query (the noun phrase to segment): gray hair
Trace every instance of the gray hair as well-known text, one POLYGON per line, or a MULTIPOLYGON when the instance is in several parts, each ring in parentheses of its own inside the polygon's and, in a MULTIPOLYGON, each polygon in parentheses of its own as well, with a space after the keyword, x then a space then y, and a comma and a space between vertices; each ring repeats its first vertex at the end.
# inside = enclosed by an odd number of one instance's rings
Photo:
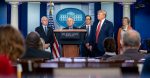
POLYGON ((41 21, 46 18, 47 19, 49 19, 45 16, 42 16, 41 19, 41 21))
POLYGON ((74 22, 74 18, 70 17, 68 17, 67 20, 70 19, 72 19, 74 22))
POLYGON ((140 34, 135 30, 129 30, 125 32, 124 32, 122 36, 122 41, 124 46, 127 47, 136 47, 140 46, 141 42, 140 43, 141 39, 140 34))

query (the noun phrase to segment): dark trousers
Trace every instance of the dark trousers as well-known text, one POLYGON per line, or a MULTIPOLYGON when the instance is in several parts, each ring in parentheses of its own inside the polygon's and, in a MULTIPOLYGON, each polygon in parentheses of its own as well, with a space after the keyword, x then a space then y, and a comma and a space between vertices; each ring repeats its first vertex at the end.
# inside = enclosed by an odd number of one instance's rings
MULTIPOLYGON (((92 45, 92 56, 95 57, 99 57, 104 55, 105 53, 105 51, 100 51, 97 44, 95 43, 96 44, 92 45)), ((101 50, 102 50, 102 49, 101 48, 101 50)))
POLYGON ((93 55, 91 51, 87 49, 84 43, 82 43, 80 49, 81 49, 80 52, 80 56, 83 57, 93 57, 93 55))

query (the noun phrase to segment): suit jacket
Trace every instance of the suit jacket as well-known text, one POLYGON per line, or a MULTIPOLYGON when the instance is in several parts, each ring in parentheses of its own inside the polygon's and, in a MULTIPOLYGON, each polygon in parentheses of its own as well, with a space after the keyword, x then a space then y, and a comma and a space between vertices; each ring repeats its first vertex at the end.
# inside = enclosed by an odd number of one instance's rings
POLYGON ((110 61, 121 60, 121 61, 124 60, 139 60, 143 58, 144 56, 144 55, 139 53, 138 50, 134 49, 129 49, 125 51, 122 55, 118 55, 111 57, 106 60, 110 61))
MULTIPOLYGON (((88 30, 85 36, 85 40, 84 43, 85 43, 89 42, 90 36, 90 34, 92 33, 88 34, 88 30)), ((85 26, 83 26, 79 29, 86 29, 86 24, 85 26)), ((90 33, 91 31, 91 30, 90 28, 90 33)), ((91 26, 92 28, 92 25, 91 26)))
POLYGON ((97 50, 98 54, 95 55, 97 56, 101 56, 105 54, 104 47, 103 46, 103 42, 105 38, 109 37, 113 37, 113 26, 112 22, 109 21, 105 19, 105 21, 104 21, 102 26, 100 32, 98 39, 98 43, 97 44, 96 43, 96 32, 97 26, 99 21, 95 22, 94 23, 91 29, 90 38, 89 40, 90 44, 91 46, 92 44, 92 46, 97 48, 98 52, 97 50), (95 44, 96 44, 96 46, 94 46, 95 44))
MULTIPOLYGON (((122 28, 119 28, 118 34, 117 37, 117 44, 118 48, 117 51, 118 49, 118 54, 120 54, 121 44, 120 45, 120 40, 122 28)), ((130 26, 128 26, 127 30, 131 30, 133 28, 130 26)))
POLYGON ((51 59, 52 57, 51 53, 44 51, 33 48, 27 48, 26 52, 25 53, 22 58, 23 59, 30 59, 33 58, 31 59, 36 58, 46 58, 51 59))
MULTIPOLYGON (((80 51, 82 52, 80 52, 83 58, 84 57, 91 57, 92 53, 89 49, 87 49, 86 45, 85 47, 86 43, 89 43, 90 34, 88 33, 88 29, 85 35, 84 34, 84 39, 86 39, 82 42, 81 46, 81 50, 80 51)), ((80 28, 81 29, 86 29, 86 25, 85 25, 80 28)), ((90 31, 91 33, 91 30, 90 31)))
POLYGON ((50 46, 51 48, 54 42, 54 36, 53 29, 51 27, 47 27, 47 36, 43 28, 43 26, 40 26, 36 28, 35 31, 39 33, 40 37, 43 38, 46 44, 49 43, 50 43, 50 46))

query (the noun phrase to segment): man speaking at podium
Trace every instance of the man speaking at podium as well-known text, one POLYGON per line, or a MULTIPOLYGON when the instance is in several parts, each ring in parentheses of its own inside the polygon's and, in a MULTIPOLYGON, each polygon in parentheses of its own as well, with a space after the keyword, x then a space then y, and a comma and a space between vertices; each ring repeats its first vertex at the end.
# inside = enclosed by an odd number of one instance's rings
POLYGON ((67 19, 66 24, 67 22, 67 27, 63 29, 78 29, 72 25, 74 25, 74 19, 70 17, 68 18, 67 19))
POLYGON ((90 46, 89 44, 89 49, 91 50, 93 54, 91 55, 94 57, 98 57, 104 55, 105 51, 104 52, 103 42, 105 38, 109 37, 113 37, 113 26, 112 22, 108 21, 106 18, 106 11, 102 10, 99 10, 98 12, 97 19, 98 17, 98 22, 94 22, 94 23, 91 30, 90 38, 89 42, 90 46))

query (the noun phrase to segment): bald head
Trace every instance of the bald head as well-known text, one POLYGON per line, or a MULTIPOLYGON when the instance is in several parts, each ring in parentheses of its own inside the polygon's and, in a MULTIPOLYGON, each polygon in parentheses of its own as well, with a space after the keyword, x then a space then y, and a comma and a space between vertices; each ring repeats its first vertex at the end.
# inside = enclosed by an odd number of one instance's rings
POLYGON ((69 17, 68 19, 67 17, 67 24, 69 27, 73 26, 74 22, 74 19, 69 17))
POLYGON ((122 42, 122 46, 124 47, 137 48, 137 50, 140 46, 141 42, 140 43, 141 39, 140 35, 137 31, 133 30, 128 30, 130 31, 126 31, 123 35, 121 40, 122 42))

